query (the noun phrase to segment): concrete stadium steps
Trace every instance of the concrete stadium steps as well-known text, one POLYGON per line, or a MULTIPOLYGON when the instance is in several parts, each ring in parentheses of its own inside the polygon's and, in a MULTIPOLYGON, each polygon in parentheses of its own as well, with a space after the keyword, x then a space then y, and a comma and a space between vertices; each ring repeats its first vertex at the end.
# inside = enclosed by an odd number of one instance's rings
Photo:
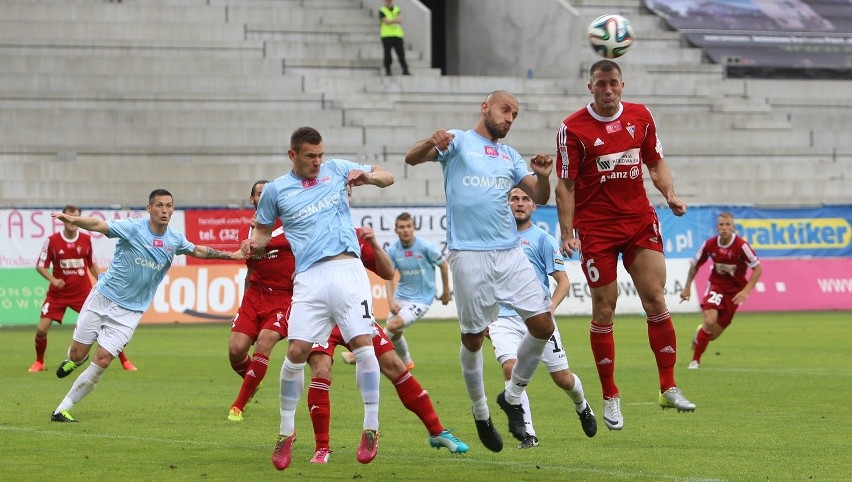
POLYGON ((174 93, 179 97, 181 92, 203 93, 207 92, 214 93, 233 91, 265 92, 270 94, 288 92, 303 92, 303 77, 249 77, 237 75, 229 76, 222 75, 214 76, 120 75, 52 74, 8 74, 0 73, 0 92, 13 92, 30 91, 68 93, 77 92, 102 92, 107 91, 127 93, 135 92, 174 93))
POLYGON ((96 108, 108 110, 117 109, 178 108, 198 109, 202 107, 209 110, 236 109, 252 109, 256 111, 279 110, 286 113, 288 109, 300 110, 313 108, 319 110, 333 107, 324 94, 295 92, 267 93, 226 92, 206 93, 183 92, 179 93, 125 92, 82 92, 62 93, 50 92, 15 91, 11 92, 0 92, 0 106, 7 108, 96 108))
POLYGON ((214 126, 223 129, 260 128, 280 130, 282 136, 288 136, 295 127, 296 122, 322 129, 339 128, 343 123, 343 111, 335 109, 317 110, 313 105, 301 109, 297 106, 289 107, 285 110, 223 109, 216 110, 192 108, 185 109, 165 108, 143 108, 106 110, 95 108, 59 108, 52 103, 45 107, 28 107, 12 110, 0 109, 0 125, 28 126, 48 130, 79 126, 110 129, 125 128, 153 128, 167 130, 189 126, 214 126))
POLYGON ((10 40, 0 43, 0 54, 10 55, 33 56, 43 55, 77 57, 91 55, 125 57, 129 56, 178 57, 229 57, 264 58, 264 42, 257 41, 225 42, 203 41, 166 42, 158 40, 115 40, 93 41, 68 39, 60 42, 43 40, 10 40))
POLYGON ((18 39, 31 39, 59 41, 71 38, 81 40, 119 40, 130 41, 156 38, 161 41, 190 41, 201 39, 208 41, 241 41, 245 39, 244 26, 238 24, 186 22, 180 23, 128 22, 103 22, 83 21, 71 23, 64 21, 37 21, 31 20, 25 23, 18 20, 4 20, 0 17, 0 42, 18 39))
MULTIPOLYGON (((383 59, 383 51, 381 45, 377 42, 355 42, 339 44, 327 43, 311 43, 300 41, 266 41, 265 49, 267 57, 300 58, 312 58, 358 60, 364 59, 379 60, 383 59)), ((406 61, 421 59, 420 52, 408 49, 405 53, 406 61)), ((396 58, 394 53, 394 63, 396 58)))
POLYGON ((349 1, 343 1, 335 5, 328 5, 312 6, 312 2, 301 3, 295 5, 286 1, 278 3, 272 2, 263 5, 259 5, 249 1, 242 2, 231 2, 226 6, 227 12, 227 19, 228 23, 251 24, 271 24, 296 27, 308 25, 330 25, 352 27, 372 28, 373 32, 377 32, 379 20, 375 15, 371 16, 371 9, 362 8, 359 2, 349 1))
POLYGON ((82 56, 56 55, 40 52, 36 55, 32 55, 32 48, 27 55, 13 54, 0 48, 0 63, 3 67, 2 73, 85 75, 160 75, 185 76, 237 75, 244 76, 282 76, 283 67, 280 59, 263 58, 259 56, 220 57, 189 55, 180 57, 176 56, 97 55, 96 50, 90 55, 82 56))
POLYGON ((104 1, 67 1, 63 0, 49 1, 40 0, 31 2, 15 1, 5 1, 0 9, 0 20, 9 19, 24 22, 35 22, 54 21, 71 23, 80 22, 152 23, 161 24, 183 23, 224 24, 227 20, 225 5, 211 6, 201 1, 173 3, 169 2, 150 2, 128 1, 121 4, 110 4, 104 1))
POLYGON ((285 26, 274 24, 244 24, 246 39, 270 41, 299 41, 309 43, 339 44, 344 43, 366 43, 371 42, 380 48, 380 39, 374 24, 369 27, 356 27, 343 31, 335 26, 320 25, 316 26, 285 26))

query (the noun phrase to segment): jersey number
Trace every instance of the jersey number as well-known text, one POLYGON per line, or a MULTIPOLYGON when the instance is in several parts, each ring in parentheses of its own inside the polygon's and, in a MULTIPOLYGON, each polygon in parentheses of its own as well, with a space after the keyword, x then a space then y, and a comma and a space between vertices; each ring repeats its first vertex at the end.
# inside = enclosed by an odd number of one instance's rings
POLYGON ((714 291, 709 292, 710 296, 708 298, 707 302, 718 306, 722 303, 723 298, 723 294, 722 293, 718 293, 714 291))
POLYGON ((367 319, 371 318, 370 309, 369 304, 367 300, 365 300, 361 302, 361 304, 365 310, 363 318, 367 319))
POLYGON ((554 346, 553 353, 557 353, 562 351, 561 347, 559 345, 557 337, 553 334, 550 339, 553 342, 554 346))
POLYGON ((597 268, 593 266, 594 262, 594 259, 588 259, 585 264, 586 271, 590 282, 596 282, 600 279, 600 274, 597 268))

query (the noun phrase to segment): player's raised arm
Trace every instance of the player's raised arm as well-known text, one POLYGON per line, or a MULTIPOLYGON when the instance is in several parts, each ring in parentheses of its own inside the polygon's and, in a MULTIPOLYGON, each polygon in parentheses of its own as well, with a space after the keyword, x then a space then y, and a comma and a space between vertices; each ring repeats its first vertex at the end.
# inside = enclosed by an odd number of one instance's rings
POLYGON ((261 255, 263 254, 271 239, 274 226, 273 224, 266 225, 258 224, 254 224, 250 238, 242 241, 241 246, 242 255, 247 258, 254 254, 255 255, 261 255))
POLYGON ((549 178, 552 172, 553 164, 551 156, 547 154, 537 154, 530 160, 530 165, 535 175, 524 177, 518 185, 521 189, 525 191, 535 203, 541 205, 546 204, 549 200, 551 192, 551 188, 549 178))
POLYGON ((430 138, 417 142, 411 147, 405 157, 406 164, 411 165, 415 165, 436 159, 439 153, 447 150, 452 140, 455 136, 447 130, 437 130, 430 138))
POLYGON ((378 166, 372 166, 370 173, 359 170, 350 171, 346 181, 353 186, 358 186, 368 184, 383 188, 389 186, 394 183, 395 179, 393 175, 385 168, 378 166))
POLYGON ((241 260, 245 258, 242 249, 232 252, 227 252, 204 246, 196 245, 194 250, 187 254, 193 257, 203 259, 214 259, 237 260, 241 260))
POLYGON ((85 230, 99 232, 103 234, 108 234, 109 228, 107 223, 101 219, 84 216, 77 216, 64 213, 55 212, 50 214, 53 219, 57 219, 63 222, 67 222, 85 230))

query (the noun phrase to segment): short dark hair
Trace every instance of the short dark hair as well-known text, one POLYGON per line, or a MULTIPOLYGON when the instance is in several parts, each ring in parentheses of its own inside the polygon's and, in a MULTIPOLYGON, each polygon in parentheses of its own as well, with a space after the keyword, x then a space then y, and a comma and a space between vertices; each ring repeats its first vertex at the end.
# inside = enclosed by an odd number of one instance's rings
POLYGON ((615 70, 618 72, 619 76, 622 76, 622 72, 618 64, 612 60, 606 59, 602 59, 592 64, 589 71, 590 80, 597 71, 608 72, 615 70))
POLYGON ((293 151, 298 152, 302 144, 320 145, 323 141, 321 135, 317 130, 311 127, 300 127, 293 132, 291 136, 290 146, 293 151))
POLYGON ((165 189, 159 188, 154 190, 150 193, 149 198, 148 205, 152 205, 153 203, 154 198, 158 196, 168 196, 173 198, 172 194, 168 191, 165 189))
POLYGON ((78 207, 74 205, 68 204, 63 208, 62 213, 66 213, 67 214, 71 212, 76 212, 80 213, 81 209, 78 207))
POLYGON ((265 179, 263 179, 256 181, 253 185, 250 193, 250 197, 255 195, 256 188, 260 185, 264 185, 271 181, 269 181, 265 179))
POLYGON ((405 222, 406 221, 410 221, 414 224, 414 219, 415 218, 411 217, 411 213, 405 211, 401 213, 400 214, 400 215, 396 217, 396 221, 393 222, 393 227, 396 228, 396 225, 401 221, 405 222))

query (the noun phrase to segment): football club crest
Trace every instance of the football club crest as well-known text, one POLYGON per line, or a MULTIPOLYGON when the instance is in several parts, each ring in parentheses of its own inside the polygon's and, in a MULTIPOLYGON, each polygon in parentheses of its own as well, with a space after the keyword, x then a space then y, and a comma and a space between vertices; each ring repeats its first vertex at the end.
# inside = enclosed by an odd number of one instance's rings
POLYGON ((634 138, 635 130, 635 125, 633 125, 628 122, 626 129, 631 138, 634 138))

